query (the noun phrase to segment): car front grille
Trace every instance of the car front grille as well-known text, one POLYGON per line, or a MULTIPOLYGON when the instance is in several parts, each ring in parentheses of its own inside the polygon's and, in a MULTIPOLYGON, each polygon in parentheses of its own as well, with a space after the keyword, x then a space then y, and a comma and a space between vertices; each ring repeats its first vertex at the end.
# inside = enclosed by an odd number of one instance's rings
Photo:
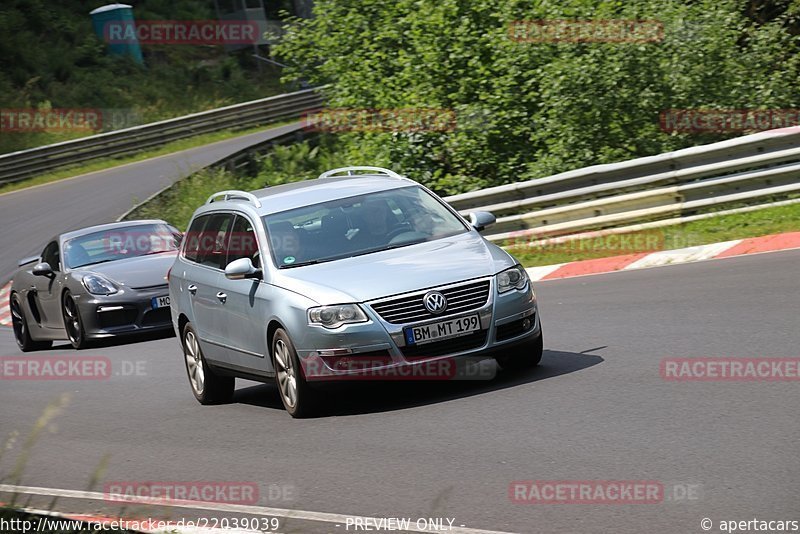
POLYGON ((437 290, 447 298, 447 307, 445 313, 437 315, 432 314, 425 308, 423 299, 428 290, 415 293, 411 295, 372 304, 371 307, 386 321, 392 323, 406 323, 426 320, 437 317, 443 317, 459 313, 475 310, 485 305, 488 300, 491 283, 487 280, 465 284, 437 290))
POLYGON ((487 330, 481 330, 470 334, 437 342, 433 342, 421 345, 413 345, 402 347, 401 350, 405 358, 417 360, 457 353, 482 347, 485 343, 487 338, 487 330))
POLYGON ((130 288, 139 291, 148 291, 163 290, 167 293, 169 288, 168 284, 158 284, 156 285, 134 287, 130 288))

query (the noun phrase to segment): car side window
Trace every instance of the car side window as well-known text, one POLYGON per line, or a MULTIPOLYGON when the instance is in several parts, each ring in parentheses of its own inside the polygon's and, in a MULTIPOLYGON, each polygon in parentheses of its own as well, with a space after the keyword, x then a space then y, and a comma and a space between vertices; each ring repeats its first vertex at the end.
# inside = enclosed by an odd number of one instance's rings
POLYGON ((234 216, 232 213, 218 213, 212 215, 200 235, 199 252, 198 250, 197 262, 203 265, 219 269, 224 269, 227 255, 227 243, 233 222, 234 216))
POLYGON ((205 226, 211 217, 209 215, 205 215, 196 218, 192 223, 186 234, 184 237, 184 258, 193 262, 198 262, 199 253, 200 251, 200 237, 205 226))
POLYGON ((260 268, 260 254, 256 235, 254 227, 250 220, 246 217, 241 215, 237 215, 228 241, 228 253, 226 265, 237 259, 246 258, 250 259, 254 267, 260 268))
POLYGON ((42 261, 48 263, 53 271, 60 271, 60 260, 59 245, 57 241, 53 241, 48 244, 45 248, 42 253, 42 261))

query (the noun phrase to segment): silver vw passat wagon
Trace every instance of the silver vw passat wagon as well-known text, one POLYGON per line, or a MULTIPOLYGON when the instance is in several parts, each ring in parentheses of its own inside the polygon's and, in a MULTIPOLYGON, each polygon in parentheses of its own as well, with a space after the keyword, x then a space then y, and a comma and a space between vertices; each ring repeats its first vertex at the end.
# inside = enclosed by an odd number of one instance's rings
MULTIPOLYGON (((434 363, 495 358, 502 369, 519 369, 538 365, 542 354, 542 334, 536 299, 526 272, 511 255, 483 238, 478 232, 496 220, 489 212, 473 212, 467 220, 425 187, 392 171, 374 167, 350 167, 326 172, 317 179, 271 187, 253 192, 225 191, 214 194, 194 214, 168 278, 172 320, 183 350, 187 373, 195 397, 203 404, 226 402, 232 397, 235 377, 262 381, 275 380, 285 409, 294 417, 313 416, 324 394, 312 386, 314 381, 383 377, 393 371, 415 369, 434 363)), ((414 372, 392 376, 419 377, 414 372)))

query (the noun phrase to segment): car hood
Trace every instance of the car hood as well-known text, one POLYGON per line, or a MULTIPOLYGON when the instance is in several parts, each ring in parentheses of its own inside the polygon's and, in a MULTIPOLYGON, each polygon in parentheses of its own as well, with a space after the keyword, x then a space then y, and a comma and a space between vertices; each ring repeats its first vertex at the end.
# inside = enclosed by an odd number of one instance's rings
POLYGON ((331 304, 349 302, 362 302, 388 296, 495 274, 515 264, 513 257, 495 245, 486 241, 475 231, 450 237, 380 252, 313 265, 279 270, 273 280, 274 284, 306 296, 321 304, 331 304))
POLYGON ((89 273, 98 273, 110 279, 127 287, 136 288, 168 284, 165 278, 168 270, 174 262, 177 252, 166 252, 165 253, 155 254, 93 265, 89 265, 75 270, 75 274, 82 276, 89 273))

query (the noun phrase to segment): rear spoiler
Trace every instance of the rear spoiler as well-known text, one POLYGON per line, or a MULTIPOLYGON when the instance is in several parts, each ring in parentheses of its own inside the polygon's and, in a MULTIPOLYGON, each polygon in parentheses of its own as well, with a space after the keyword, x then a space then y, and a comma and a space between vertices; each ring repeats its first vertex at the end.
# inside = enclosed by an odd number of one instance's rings
POLYGON ((38 260, 40 256, 33 256, 21 260, 18 262, 18 266, 20 267, 38 260))

